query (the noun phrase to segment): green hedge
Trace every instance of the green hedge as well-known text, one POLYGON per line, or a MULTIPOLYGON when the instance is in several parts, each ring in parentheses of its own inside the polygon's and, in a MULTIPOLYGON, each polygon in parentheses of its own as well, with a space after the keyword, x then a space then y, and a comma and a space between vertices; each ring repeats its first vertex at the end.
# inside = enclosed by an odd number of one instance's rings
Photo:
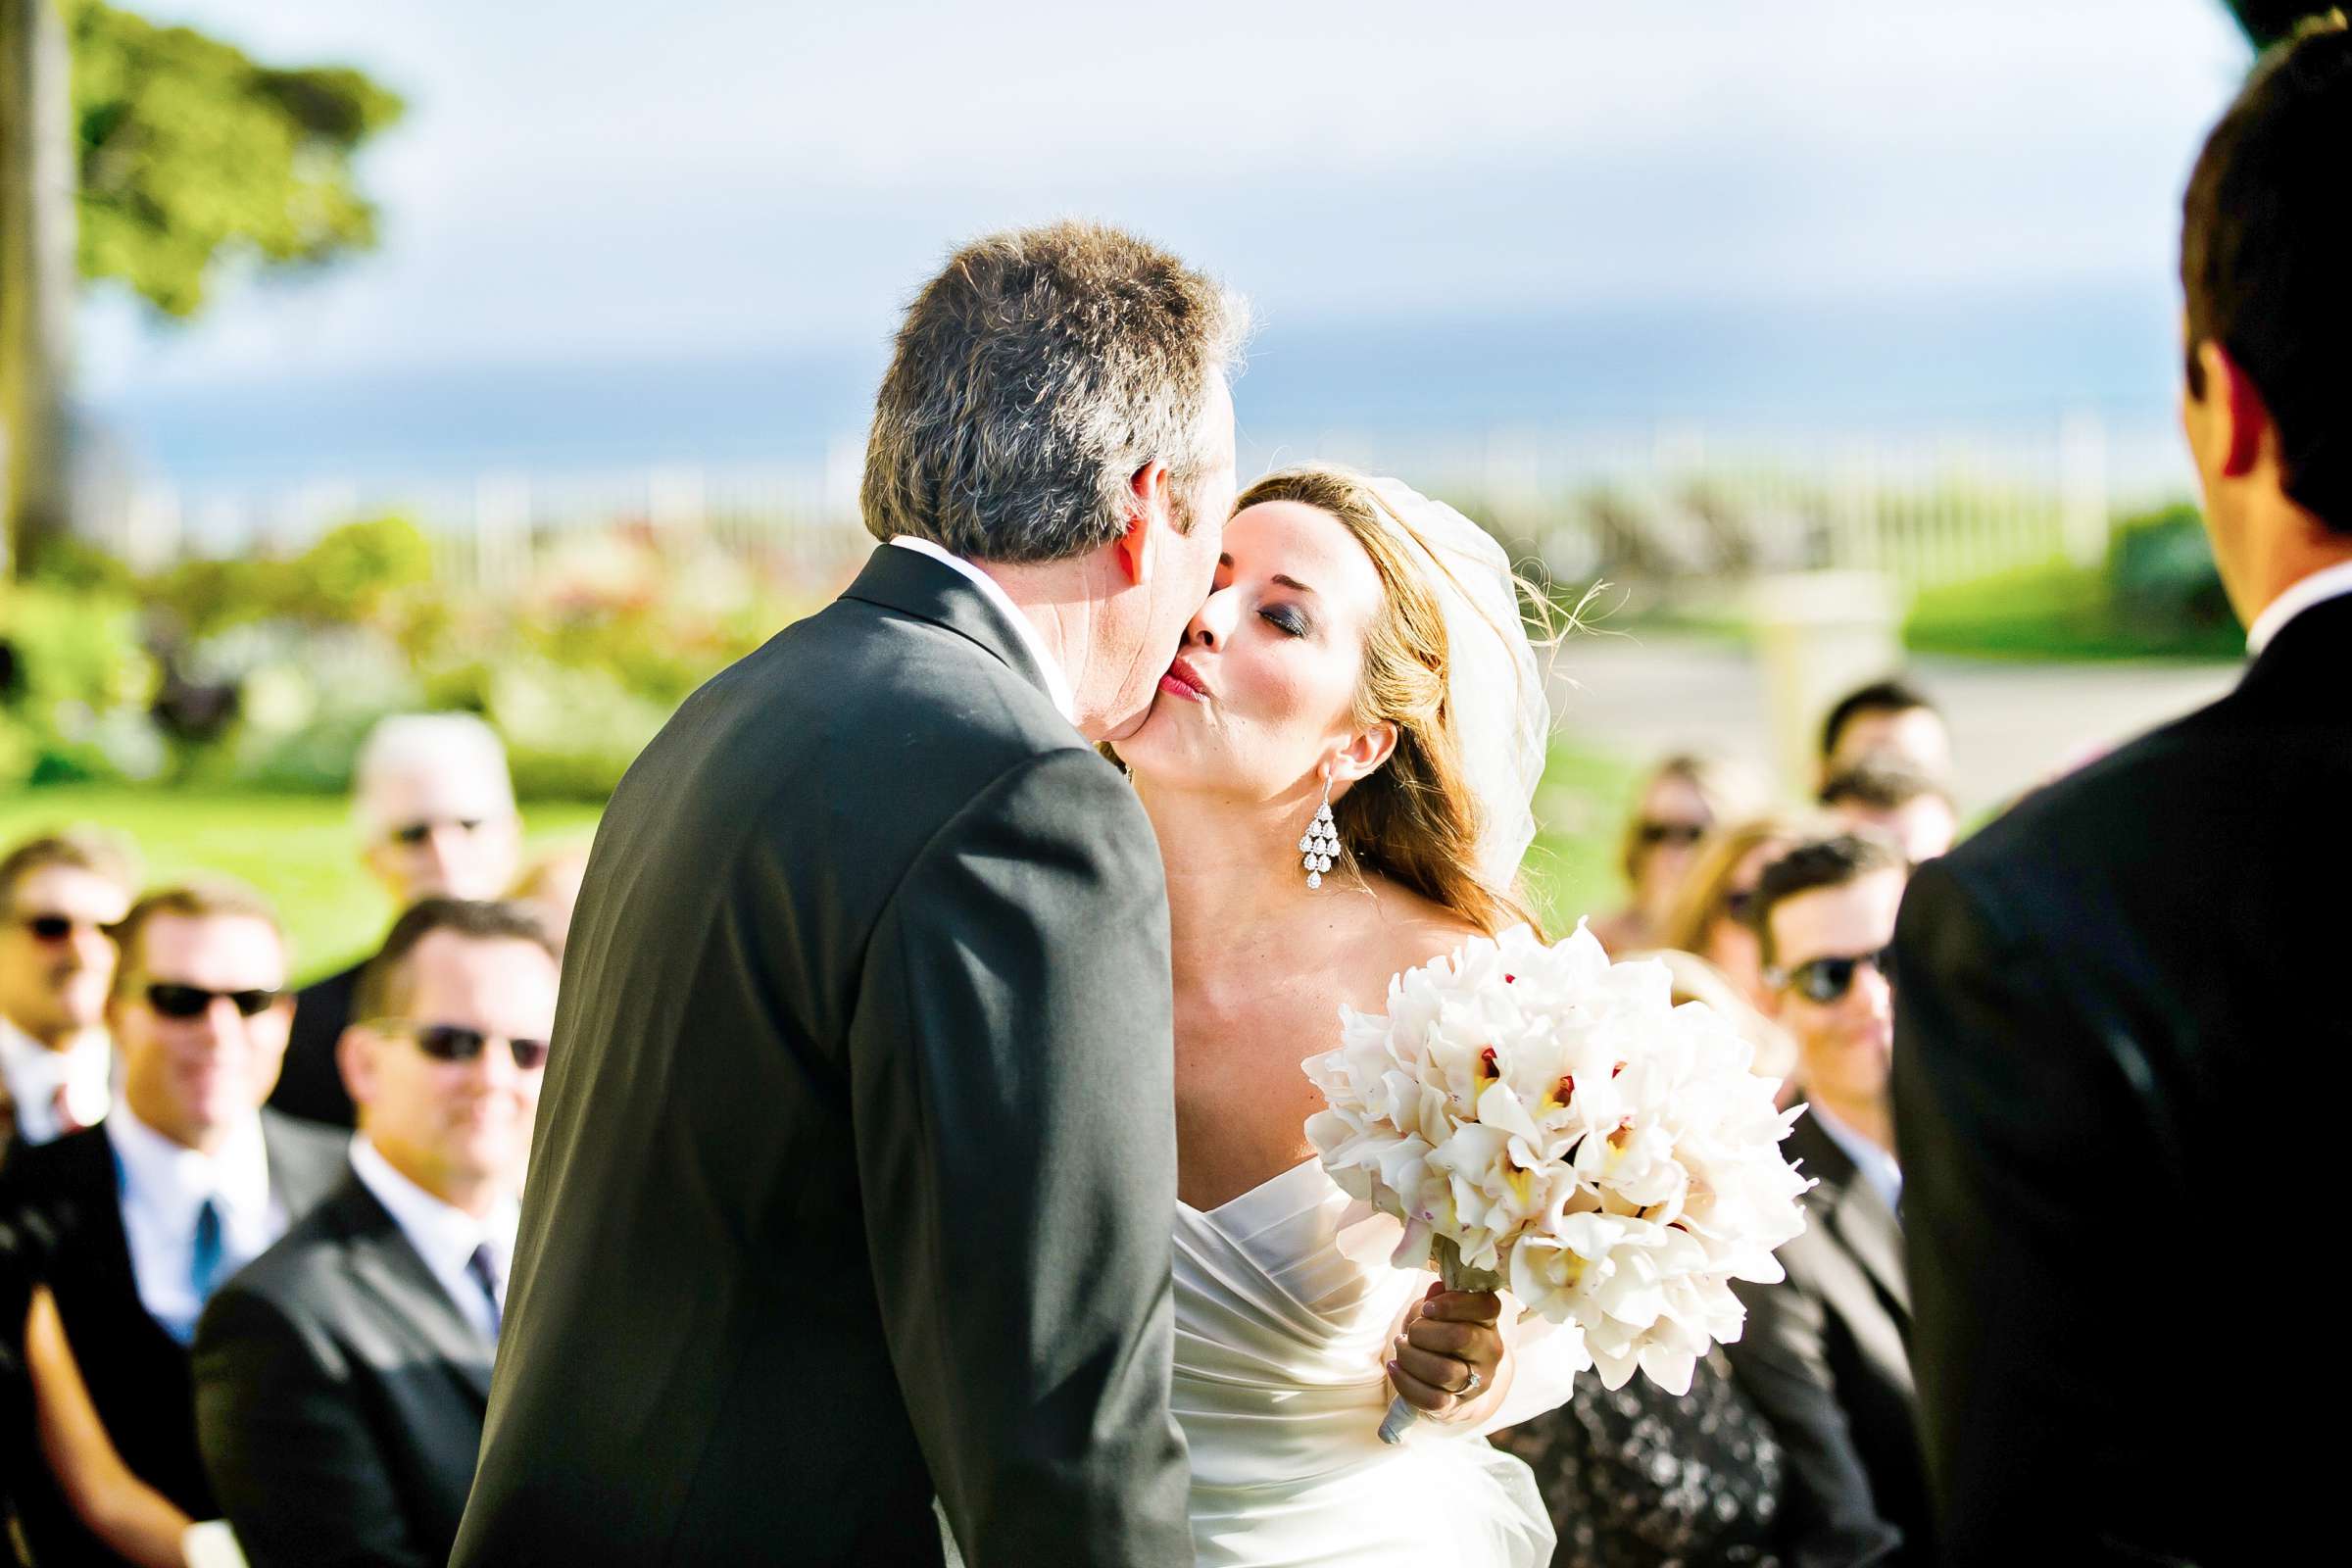
POLYGON ((431 541, 405 518, 383 517, 343 525, 296 556, 191 562, 144 578, 86 549, 50 557, 30 585, 0 589, 0 784, 167 782, 190 788, 341 792, 366 730, 385 713, 430 708, 481 712, 506 736, 518 791, 527 799, 599 801, 689 691, 812 605, 809 586, 720 552, 628 533, 585 535, 548 552, 533 579, 510 597, 456 597, 436 578, 431 541))
POLYGON ((1920 592, 1905 626, 1905 643, 1917 652, 2046 660, 2155 658, 2228 659, 2243 653, 2244 636, 2222 590, 2197 508, 2180 504, 2119 522, 2104 565, 2089 568, 2056 561, 1964 583, 1920 592))

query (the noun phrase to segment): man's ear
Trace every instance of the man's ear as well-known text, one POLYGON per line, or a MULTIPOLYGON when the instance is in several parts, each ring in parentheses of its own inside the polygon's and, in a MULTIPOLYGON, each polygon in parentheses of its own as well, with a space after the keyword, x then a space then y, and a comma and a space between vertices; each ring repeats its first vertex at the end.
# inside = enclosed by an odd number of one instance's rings
POLYGON ((1130 476, 1127 527, 1112 544, 1120 569, 1129 584, 1138 587, 1148 581, 1154 564, 1159 531, 1173 525, 1171 477, 1166 463, 1153 459, 1130 476))
POLYGON ((1396 747, 1399 732, 1394 722, 1382 720, 1355 734, 1334 758, 1335 776, 1343 781, 1353 782, 1369 775, 1390 759, 1396 747))
POLYGON ((2218 342, 2208 339, 2197 344, 2196 355, 2205 379, 2205 399, 2219 424, 2224 449, 2220 470, 2225 477, 2239 478, 2249 474, 2258 464, 2273 421, 2259 390, 2218 342))
POLYGON ((365 1105, 372 1099, 375 1085, 375 1064, 372 1057, 373 1034, 363 1025, 354 1024, 347 1027, 338 1038, 336 1052, 337 1065, 346 1090, 356 1105, 365 1105))

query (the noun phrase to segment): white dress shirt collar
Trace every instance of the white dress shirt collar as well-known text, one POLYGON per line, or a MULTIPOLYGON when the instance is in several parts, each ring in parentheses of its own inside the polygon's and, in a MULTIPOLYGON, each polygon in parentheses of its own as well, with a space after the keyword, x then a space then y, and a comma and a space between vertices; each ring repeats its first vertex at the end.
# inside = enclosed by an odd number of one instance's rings
POLYGON ((2259 657, 2285 624, 2299 614, 2321 603, 2352 593, 2352 560, 2314 571, 2288 587, 2258 615, 2248 631, 2248 652, 2259 657))
POLYGON ((1895 1156, 1842 1122, 1818 1102, 1811 1102, 1808 1112, 1838 1148, 1846 1154, 1886 1204, 1890 1212, 1898 1213, 1903 1180, 1900 1164, 1895 1156))
POLYGON ((222 1281, 269 1247, 285 1228, 286 1217, 270 1191, 267 1149, 257 1112, 232 1129, 217 1151, 209 1154, 180 1145, 142 1122, 126 1103, 117 1106, 103 1124, 122 1176, 121 1210, 138 1293, 150 1314, 184 1340, 203 1304, 195 1295, 193 1267, 197 1221, 203 1204, 210 1199, 220 1214, 223 1264, 217 1277, 222 1281))
POLYGON ((1075 725, 1074 695, 1065 672, 1045 644, 1036 626, 994 579, 969 562, 923 538, 903 535, 892 538, 890 544, 936 560, 974 583, 1008 621, 1044 675, 1049 695, 1064 717, 1075 725))
POLYGON ((102 1032, 90 1031, 64 1052, 49 1050, 5 1017, 0 1017, 0 1072, 16 1110, 17 1133, 27 1145, 50 1142, 63 1132, 55 1102, 59 1088, 64 1086, 84 1126, 102 1121, 111 1103, 112 1043, 102 1032))
POLYGON ((350 1162, 354 1173, 387 1210, 447 1296, 486 1339, 496 1340, 497 1322, 469 1266, 476 1249, 488 1245, 501 1288, 500 1311, 504 1308, 503 1286, 511 1267, 519 1217, 518 1202, 509 1198, 480 1220, 430 1193, 397 1170, 363 1133, 351 1143, 350 1162))

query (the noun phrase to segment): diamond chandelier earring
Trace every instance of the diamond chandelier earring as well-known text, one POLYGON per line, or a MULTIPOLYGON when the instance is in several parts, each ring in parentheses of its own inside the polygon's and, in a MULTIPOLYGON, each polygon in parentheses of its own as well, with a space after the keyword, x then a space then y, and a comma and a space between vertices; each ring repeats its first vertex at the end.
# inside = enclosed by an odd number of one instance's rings
POLYGON ((1323 873, 1332 869, 1339 847, 1335 820, 1330 808, 1331 781, 1327 773, 1322 801, 1306 834, 1298 841, 1309 889, 1320 889, 1323 873))

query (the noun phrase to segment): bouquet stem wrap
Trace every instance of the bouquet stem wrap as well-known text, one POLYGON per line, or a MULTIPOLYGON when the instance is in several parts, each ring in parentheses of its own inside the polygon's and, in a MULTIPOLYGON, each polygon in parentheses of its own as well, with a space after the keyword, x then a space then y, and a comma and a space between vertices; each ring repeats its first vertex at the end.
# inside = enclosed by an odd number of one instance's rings
MULTIPOLYGON (((1438 1237, 1433 1248, 1433 1258, 1445 1288, 1450 1292, 1500 1292, 1506 1284, 1502 1275, 1494 1271, 1473 1268, 1463 1263, 1458 1247, 1450 1238, 1438 1237)), ((1423 1413, 1399 1395, 1395 1396, 1378 1431, 1382 1443, 1394 1446, 1400 1443, 1405 1432, 1423 1413)))

